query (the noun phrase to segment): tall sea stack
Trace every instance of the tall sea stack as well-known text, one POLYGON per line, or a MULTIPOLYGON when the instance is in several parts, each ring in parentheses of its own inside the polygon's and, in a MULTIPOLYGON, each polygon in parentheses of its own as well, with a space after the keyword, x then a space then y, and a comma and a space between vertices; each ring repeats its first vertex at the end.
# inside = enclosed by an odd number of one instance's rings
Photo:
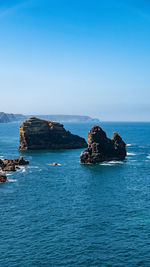
POLYGON ((83 152, 82 153, 80 157, 80 162, 83 164, 90 164, 113 160, 124 160, 126 156, 126 145, 118 133, 114 133, 112 139, 109 139, 106 135, 106 134, 100 126, 93 126, 88 135, 88 148, 83 152))

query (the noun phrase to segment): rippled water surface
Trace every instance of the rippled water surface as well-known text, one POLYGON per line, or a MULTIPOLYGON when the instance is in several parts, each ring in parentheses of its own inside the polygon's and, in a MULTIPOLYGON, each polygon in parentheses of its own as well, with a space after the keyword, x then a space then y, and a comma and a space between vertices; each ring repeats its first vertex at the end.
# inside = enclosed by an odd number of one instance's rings
MULTIPOLYGON (((20 169, 17 173, 7 174, 10 182, 0 185, 0 266, 55 266, 65 266, 69 267, 76 266, 150 266, 150 123, 102 123, 101 125, 111 138, 113 131, 118 131, 127 144, 128 155, 124 162, 111 162, 93 166, 80 165, 79 157, 82 150, 40 151, 22 153, 18 151, 19 123, 0 124, 0 158, 12 158, 22 155, 31 162, 29 167, 20 169), (62 166, 53 167, 49 164, 55 161, 62 166)), ((66 128, 79 135, 87 138, 87 134, 92 124, 65 124, 66 128)))

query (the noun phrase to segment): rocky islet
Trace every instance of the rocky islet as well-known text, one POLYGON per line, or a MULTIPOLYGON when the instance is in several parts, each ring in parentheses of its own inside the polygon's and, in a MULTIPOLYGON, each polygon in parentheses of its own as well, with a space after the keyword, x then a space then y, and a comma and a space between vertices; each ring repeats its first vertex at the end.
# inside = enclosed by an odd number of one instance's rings
POLYGON ((113 135, 112 139, 108 138, 104 130, 99 126, 95 125, 89 132, 88 137, 88 147, 85 151, 81 153, 80 160, 81 164, 90 164, 99 163, 104 161, 119 160, 124 160, 126 156, 126 145, 118 133, 113 133, 113 135))
POLYGON ((52 150, 59 149, 74 149, 83 148, 87 147, 87 143, 84 138, 81 137, 77 135, 73 134, 69 131, 66 130, 62 124, 55 122, 44 120, 42 120, 34 117, 28 119, 23 122, 20 128, 20 141, 19 150, 31 150, 52 149, 52 150))
MULTIPOLYGON (((25 121, 24 121, 20 128, 20 143, 19 150, 54 149, 66 149, 83 148, 87 147, 81 154, 80 159, 80 164, 92 164, 99 163, 104 161, 119 160, 124 160, 126 156, 126 145, 118 133, 113 133, 112 139, 108 138, 104 130, 100 126, 96 125, 92 127, 88 134, 88 147, 85 139, 76 135, 72 134, 68 131, 66 131, 63 125, 59 123, 55 122, 47 121, 35 118, 31 118, 25 121)), ((26 160, 21 156, 13 160, 8 159, 0 160, 0 171, 2 172, 0 175, 0 183, 8 182, 5 172, 13 172, 20 168, 18 166, 30 164, 28 163, 30 162, 26 160)), ((55 166, 60 165, 55 162, 49 165, 55 166)))

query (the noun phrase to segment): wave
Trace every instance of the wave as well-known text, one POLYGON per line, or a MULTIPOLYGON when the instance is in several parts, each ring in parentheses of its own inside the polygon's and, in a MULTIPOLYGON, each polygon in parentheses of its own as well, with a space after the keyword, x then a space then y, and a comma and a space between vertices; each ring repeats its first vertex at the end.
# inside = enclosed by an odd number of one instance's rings
POLYGON ((108 163, 115 164, 124 164, 124 162, 120 161, 111 161, 108 163))
POLYGON ((104 162, 99 164, 102 166, 112 166, 116 164, 124 164, 124 162, 120 161, 108 161, 110 162, 104 162))
POLYGON ((1 155, 0 154, 0 159, 3 159, 5 157, 1 155))
POLYGON ((147 158, 150 159, 150 155, 148 155, 147 158))
POLYGON ((133 156, 137 154, 131 152, 127 152, 127 156, 133 156))
POLYGON ((8 182, 17 182, 17 180, 15 179, 8 179, 8 182))
POLYGON ((18 166, 20 170, 24 169, 26 167, 24 166, 18 165, 20 166, 18 166))
POLYGON ((114 166, 110 163, 107 163, 103 162, 105 163, 100 163, 101 166, 114 166))
POLYGON ((133 146, 130 144, 126 144, 127 147, 133 146))

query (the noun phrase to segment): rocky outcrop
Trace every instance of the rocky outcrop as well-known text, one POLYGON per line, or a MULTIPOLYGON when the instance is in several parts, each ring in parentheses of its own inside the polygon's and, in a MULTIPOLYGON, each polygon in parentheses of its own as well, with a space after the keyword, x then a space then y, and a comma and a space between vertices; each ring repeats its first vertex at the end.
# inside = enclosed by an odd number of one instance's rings
POLYGON ((29 164, 29 161, 24 160, 22 156, 19 156, 21 157, 11 160, 7 159, 1 160, 0 158, 0 170, 5 171, 9 171, 7 172, 12 171, 16 171, 18 165, 25 165, 29 164))
POLYGON ((61 164, 59 164, 55 162, 54 162, 49 165, 54 166, 59 166, 61 164))
POLYGON ((102 129, 101 127, 97 126, 93 126, 88 135, 88 148, 83 152, 82 153, 80 157, 80 162, 83 164, 90 164, 113 160, 124 160, 126 156, 126 145, 118 133, 114 133, 112 139, 107 138, 106 134, 102 129))
POLYGON ((5 174, 0 174, 0 183, 4 183, 8 181, 8 180, 5 174))
POLYGON ((29 119, 28 119, 23 122, 20 128, 20 142, 19 149, 22 150, 30 150, 51 149, 68 149, 83 148, 87 147, 87 143, 86 143, 85 139, 73 134, 72 134, 68 131, 66 131, 63 125, 59 123, 43 120, 34 117, 29 119))

